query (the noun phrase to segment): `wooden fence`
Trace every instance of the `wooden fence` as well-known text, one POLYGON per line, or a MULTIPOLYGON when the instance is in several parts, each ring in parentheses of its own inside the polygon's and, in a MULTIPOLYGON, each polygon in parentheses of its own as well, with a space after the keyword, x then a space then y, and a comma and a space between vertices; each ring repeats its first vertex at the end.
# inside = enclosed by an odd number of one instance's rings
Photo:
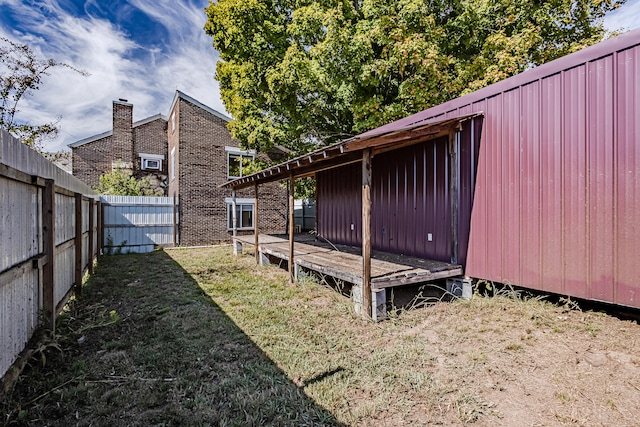
POLYGON ((98 195, 87 186, 5 132, 0 130, 0 367, 1 391, 5 391, 21 369, 26 355, 22 353, 42 320, 46 328, 55 329, 55 318, 63 307, 74 290, 80 292, 83 275, 88 270, 91 274, 94 259, 100 251, 101 231, 100 204, 98 195))
POLYGON ((138 253, 151 252, 157 247, 175 246, 177 238, 177 226, 178 222, 177 207, 173 197, 115 196, 102 196, 104 237, 103 245, 105 253, 127 253, 134 252, 138 253))

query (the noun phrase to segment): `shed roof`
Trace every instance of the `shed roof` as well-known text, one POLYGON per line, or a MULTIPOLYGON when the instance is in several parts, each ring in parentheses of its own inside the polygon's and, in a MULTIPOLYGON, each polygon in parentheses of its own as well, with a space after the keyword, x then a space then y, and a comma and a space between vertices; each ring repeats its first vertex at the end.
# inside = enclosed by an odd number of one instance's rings
POLYGON ((361 154, 364 149, 371 149, 373 155, 383 152, 397 149, 409 145, 446 135, 453 129, 457 128, 461 122, 482 115, 482 113, 473 113, 429 122, 410 125, 400 125, 393 127, 386 127, 378 132, 373 131, 344 140, 297 157, 247 176, 235 179, 221 185, 220 187, 240 189, 251 186, 256 183, 264 183, 283 180, 289 177, 292 172, 295 178, 309 176, 317 172, 335 167, 352 163, 361 160, 361 154))

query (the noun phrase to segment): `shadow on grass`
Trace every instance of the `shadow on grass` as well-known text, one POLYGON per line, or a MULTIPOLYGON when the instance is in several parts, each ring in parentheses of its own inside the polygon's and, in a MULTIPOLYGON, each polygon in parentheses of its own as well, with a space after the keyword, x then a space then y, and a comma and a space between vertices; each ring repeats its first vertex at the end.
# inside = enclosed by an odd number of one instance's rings
POLYGON ((43 352, 45 363, 34 362, 25 371, 13 392, 0 407, 6 411, 5 425, 292 425, 340 425, 330 412, 316 404, 272 362, 199 286, 197 282, 171 257, 162 251, 149 254, 102 257, 94 275, 83 289, 83 295, 60 317, 58 343, 64 351, 50 348, 43 352))

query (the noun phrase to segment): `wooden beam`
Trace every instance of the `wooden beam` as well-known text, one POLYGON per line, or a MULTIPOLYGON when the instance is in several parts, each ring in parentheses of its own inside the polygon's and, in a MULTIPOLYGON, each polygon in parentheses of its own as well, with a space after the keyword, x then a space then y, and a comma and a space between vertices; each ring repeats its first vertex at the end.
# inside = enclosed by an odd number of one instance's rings
POLYGON ((43 236, 43 252, 48 261, 43 267, 42 289, 44 318, 45 324, 54 334, 55 331, 55 319, 56 315, 55 308, 56 307, 55 300, 54 284, 55 242, 55 184, 53 179, 46 179, 42 197, 42 214, 43 236))
POLYGON ((362 312, 364 318, 372 319, 371 274, 371 180, 372 174, 371 153, 370 149, 364 149, 362 157, 362 257, 363 261, 362 274, 362 312))
POLYGON ((449 149, 450 171, 450 175, 449 179, 450 183, 451 224, 451 245, 450 252, 452 264, 458 264, 458 216, 459 194, 459 167, 458 142, 457 133, 455 130, 451 130, 449 134, 449 149))
POLYGON ((255 182, 254 187, 255 200, 254 209, 254 219, 253 217, 254 225, 254 236, 255 256, 256 264, 260 265, 259 241, 259 215, 258 211, 259 205, 258 195, 259 197, 258 188, 258 184, 259 183, 255 182))
POLYGON ((293 172, 291 172, 289 178, 289 204, 288 208, 289 212, 289 276, 289 281, 292 285, 295 281, 295 268, 294 245, 294 234, 295 228, 294 207, 295 185, 295 178, 293 172))
MULTIPOLYGON (((83 198, 81 193, 75 193, 75 235, 74 239, 75 253, 74 289, 74 291, 77 296, 81 295, 83 266, 82 262, 83 254, 82 248, 83 238, 83 208, 82 210, 83 202, 83 198)), ((89 247, 89 260, 92 260, 91 251, 91 247, 89 247)))

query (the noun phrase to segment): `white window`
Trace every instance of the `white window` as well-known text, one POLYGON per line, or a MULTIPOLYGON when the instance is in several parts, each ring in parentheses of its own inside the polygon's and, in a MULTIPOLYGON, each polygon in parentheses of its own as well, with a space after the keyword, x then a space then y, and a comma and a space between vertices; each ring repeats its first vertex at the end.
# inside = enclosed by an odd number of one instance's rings
POLYGON ((230 179, 239 178, 243 176, 243 166, 245 166, 247 162, 255 160, 255 151, 252 150, 248 151, 243 151, 236 147, 224 147, 227 153, 228 161, 228 178, 230 179))
POLYGON ((171 150, 170 166, 171 168, 170 175, 171 173, 171 180, 174 180, 175 178, 175 168, 176 164, 175 147, 171 150))
POLYGON ((174 111, 171 116, 171 123, 172 135, 175 131, 175 111, 174 111))
POLYGON ((140 153, 139 155, 141 159, 141 170, 162 170, 162 162, 164 159, 164 155, 159 155, 140 153))
MULTIPOLYGON (((236 229, 241 230, 248 230, 254 228, 254 213, 255 199, 238 198, 236 201, 236 229)), ((233 230, 233 205, 231 197, 224 200, 227 202, 227 230, 233 230)))

